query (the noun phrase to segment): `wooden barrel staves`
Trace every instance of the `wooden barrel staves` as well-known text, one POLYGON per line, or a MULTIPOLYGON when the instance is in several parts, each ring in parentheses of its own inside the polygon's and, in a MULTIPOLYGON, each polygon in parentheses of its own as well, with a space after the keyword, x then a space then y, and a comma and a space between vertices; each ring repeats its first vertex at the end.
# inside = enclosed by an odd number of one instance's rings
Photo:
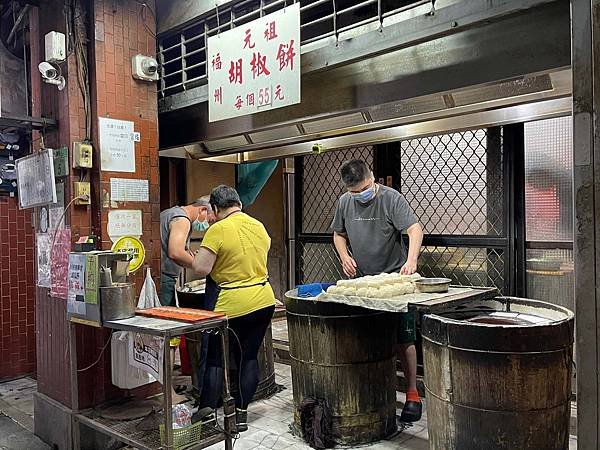
POLYGON ((484 450, 506 449, 533 450, 561 450, 569 448, 570 404, 574 315, 565 308, 538 301, 513 298, 498 298, 487 303, 465 304, 458 309, 437 315, 425 315, 422 324, 423 345, 429 440, 431 449, 484 450))
POLYGON ((332 415, 332 431, 334 440, 339 444, 354 445, 373 442, 386 437, 397 430, 396 420, 395 357, 394 349, 397 321, 395 314, 374 311, 345 305, 321 302, 298 298, 294 289, 286 294, 286 304, 295 413, 295 427, 300 430, 300 419, 298 408, 304 399, 310 397, 327 401, 332 415))

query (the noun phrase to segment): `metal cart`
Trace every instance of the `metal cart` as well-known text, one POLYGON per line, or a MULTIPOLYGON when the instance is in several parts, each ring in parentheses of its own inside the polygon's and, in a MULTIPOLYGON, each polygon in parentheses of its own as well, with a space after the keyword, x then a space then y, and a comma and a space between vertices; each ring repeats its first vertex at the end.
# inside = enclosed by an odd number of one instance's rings
POLYGON ((225 440, 225 450, 233 450, 232 435, 235 431, 235 410, 230 392, 229 373, 228 334, 226 318, 212 319, 195 323, 189 323, 138 316, 127 319, 105 322, 102 326, 117 331, 128 331, 157 336, 164 338, 164 365, 163 404, 165 433, 163 444, 158 429, 153 431, 140 431, 136 426, 142 419, 123 421, 115 421, 96 416, 92 410, 79 411, 78 400, 77 358, 75 332, 75 322, 70 323, 70 341, 71 385, 73 418, 73 448, 80 449, 80 423, 133 447, 145 450, 173 449, 172 411, 172 369, 169 342, 170 338, 196 332, 213 331, 220 334, 223 359, 224 377, 223 389, 224 425, 223 429, 213 426, 203 425, 200 440, 192 445, 186 447, 186 449, 201 449, 225 440))

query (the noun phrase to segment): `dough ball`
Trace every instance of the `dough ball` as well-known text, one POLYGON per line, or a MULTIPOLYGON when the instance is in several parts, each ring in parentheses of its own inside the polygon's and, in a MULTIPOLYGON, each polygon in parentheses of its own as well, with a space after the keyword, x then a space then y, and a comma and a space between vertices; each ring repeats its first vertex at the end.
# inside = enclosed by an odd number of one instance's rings
POLYGON ((337 282, 337 286, 346 287, 352 286, 354 280, 350 280, 345 279, 341 280, 338 280, 337 282))
POLYGON ((359 297, 368 297, 369 291, 370 290, 366 287, 361 287, 356 289, 356 295, 359 297))
POLYGON ((326 292, 329 294, 339 294, 342 289, 343 291, 343 288, 341 286, 335 285, 333 286, 328 287, 326 292))

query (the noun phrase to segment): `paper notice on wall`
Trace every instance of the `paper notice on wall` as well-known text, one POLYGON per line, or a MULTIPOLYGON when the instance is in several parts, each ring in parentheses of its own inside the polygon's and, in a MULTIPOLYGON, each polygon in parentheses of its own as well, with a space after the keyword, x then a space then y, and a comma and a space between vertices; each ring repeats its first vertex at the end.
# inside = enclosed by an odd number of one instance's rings
MULTIPOLYGON (((71 246, 71 232, 69 228, 56 231, 56 236, 53 246, 51 242, 51 254, 50 258, 51 270, 51 296, 56 298, 67 299, 68 289, 67 287, 69 259, 69 255, 71 246)), ((49 233, 51 240, 55 233, 49 233)))
POLYGON ((37 243, 37 286, 47 288, 51 287, 51 265, 50 261, 51 253, 51 245, 52 235, 47 233, 38 233, 36 237, 37 243))
POLYGON ((149 202, 149 185, 148 180, 137 179, 133 179, 111 178, 111 200, 115 202, 123 201, 124 202, 130 201, 137 202, 149 202))
POLYGON ((164 340, 158 337, 133 332, 129 334, 129 364, 146 372, 162 383, 163 377, 164 344, 164 340))
POLYGON ((110 238, 114 243, 120 236, 130 236, 141 237, 142 233, 142 210, 112 210, 108 212, 108 218, 107 231, 110 238))
POLYGON ((85 315, 86 310, 85 297, 85 278, 86 256, 83 254, 69 254, 68 273, 68 288, 67 311, 74 314, 85 315))
POLYGON ((99 141, 101 157, 101 170, 105 171, 124 172, 135 173, 135 143, 133 138, 134 130, 134 123, 129 121, 118 120, 100 117, 99 120, 99 141))
POLYGON ((52 232, 57 229, 64 229, 64 217, 62 217, 65 209, 61 207, 48 208, 48 229, 52 232))

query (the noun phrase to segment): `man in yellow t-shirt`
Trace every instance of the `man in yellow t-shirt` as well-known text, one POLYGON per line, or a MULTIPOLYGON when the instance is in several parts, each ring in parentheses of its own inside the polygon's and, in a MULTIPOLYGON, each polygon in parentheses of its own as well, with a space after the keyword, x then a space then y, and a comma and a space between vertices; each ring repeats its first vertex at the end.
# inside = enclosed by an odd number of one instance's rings
MULTIPOLYGON (((227 315, 232 336, 230 350, 234 356, 240 375, 240 390, 236 399, 236 419, 238 431, 247 431, 247 407, 255 393, 259 379, 257 355, 274 312, 275 300, 272 288, 268 280, 267 261, 271 240, 263 224, 259 221, 242 212, 242 206, 238 193, 231 187, 222 185, 212 190, 210 203, 217 221, 207 231, 192 264, 193 269, 201 276, 207 276, 206 302, 216 301, 214 310, 227 315)), ((200 407, 210 407, 216 409, 220 394, 223 376, 219 337, 211 338, 208 347, 207 365, 200 407)))

